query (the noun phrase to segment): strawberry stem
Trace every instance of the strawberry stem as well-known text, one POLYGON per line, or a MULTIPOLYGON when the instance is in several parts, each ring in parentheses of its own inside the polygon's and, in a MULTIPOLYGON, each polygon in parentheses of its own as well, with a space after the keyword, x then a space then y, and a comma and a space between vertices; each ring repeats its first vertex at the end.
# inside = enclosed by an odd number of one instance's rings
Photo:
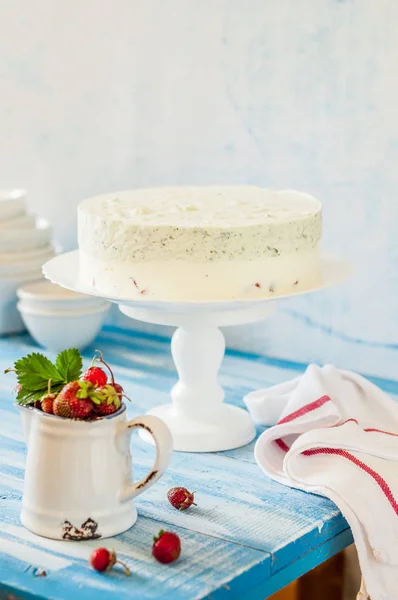
POLYGON ((125 575, 130 576, 132 574, 130 569, 128 568, 126 564, 118 559, 116 559, 116 563, 120 564, 123 567, 125 575))
POLYGON ((97 350, 95 350, 96 354, 97 352, 99 356, 94 358, 96 361, 101 363, 105 365, 109 371, 111 376, 112 384, 113 386, 115 383, 113 372, 109 365, 106 363, 103 357, 103 353, 101 351, 97 350))

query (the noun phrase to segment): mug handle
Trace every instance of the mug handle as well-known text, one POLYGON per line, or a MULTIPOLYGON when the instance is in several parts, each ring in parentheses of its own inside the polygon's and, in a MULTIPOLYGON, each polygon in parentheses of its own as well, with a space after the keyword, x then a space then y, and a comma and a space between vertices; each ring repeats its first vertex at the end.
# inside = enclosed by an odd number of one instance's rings
POLYGON ((163 474, 167 468, 170 462, 173 450, 173 443, 170 431, 166 424, 160 418, 150 415, 140 416, 125 423, 119 431, 119 434, 127 433, 130 438, 135 428, 142 429, 148 432, 154 439, 156 446, 156 457, 155 462, 149 474, 141 480, 135 483, 129 483, 122 488, 119 494, 119 500, 123 503, 128 501, 139 495, 154 484, 163 474))

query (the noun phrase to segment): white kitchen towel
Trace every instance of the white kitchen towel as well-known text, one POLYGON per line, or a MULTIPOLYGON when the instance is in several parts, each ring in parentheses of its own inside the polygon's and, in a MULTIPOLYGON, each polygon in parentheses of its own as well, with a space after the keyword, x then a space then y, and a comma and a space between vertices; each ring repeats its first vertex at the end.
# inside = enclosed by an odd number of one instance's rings
MULTIPOLYGON (((255 459, 266 475, 286 485, 328 497, 338 506, 351 527, 367 592, 372 600, 398 600, 398 404, 371 382, 354 373, 338 369, 331 365, 320 367, 311 364, 304 374, 289 382, 248 394, 245 402, 255 422, 270 426, 259 438, 255 447, 255 459)), ((364 592, 360 597, 367 598, 364 592)))

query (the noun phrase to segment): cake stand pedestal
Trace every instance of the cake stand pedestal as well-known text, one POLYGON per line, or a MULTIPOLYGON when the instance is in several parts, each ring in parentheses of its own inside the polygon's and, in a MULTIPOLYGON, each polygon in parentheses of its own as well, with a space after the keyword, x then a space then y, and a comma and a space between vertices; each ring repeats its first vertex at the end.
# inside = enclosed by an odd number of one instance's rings
MULTIPOLYGON (((223 403, 224 391, 218 381, 218 372, 225 353, 225 340, 219 326, 244 324, 262 319, 271 314, 275 308, 274 303, 268 302, 260 305, 220 311, 214 308, 210 311, 201 309, 196 306, 183 312, 177 310, 161 311, 120 304, 120 311, 128 316, 144 322, 160 325, 178 326, 172 338, 171 347, 172 354, 179 377, 179 381, 173 388, 171 392, 172 403, 155 407, 148 413, 157 416, 166 422, 172 433, 175 450, 194 452, 206 452, 227 450, 245 445, 254 439, 256 431, 248 412, 236 406, 223 403)), ((152 438, 144 433, 141 436, 151 442, 152 438)))
POLYGON ((289 297, 321 290, 341 282, 351 275, 350 265, 343 260, 327 256, 322 256, 322 274, 319 286, 279 297, 225 301, 177 302, 117 297, 101 293, 80 277, 79 252, 74 251, 54 257, 43 266, 44 275, 54 283, 78 292, 103 298, 119 305, 122 312, 129 317, 148 323, 177 326, 172 339, 171 348, 179 378, 178 382, 171 391, 172 403, 156 407, 148 412, 165 420, 172 433, 175 451, 206 452, 228 450, 247 444, 254 439, 256 431, 248 412, 235 406, 223 403, 225 393, 216 378, 225 352, 225 341, 219 327, 244 324, 261 320, 269 316, 276 307, 276 302, 289 297))

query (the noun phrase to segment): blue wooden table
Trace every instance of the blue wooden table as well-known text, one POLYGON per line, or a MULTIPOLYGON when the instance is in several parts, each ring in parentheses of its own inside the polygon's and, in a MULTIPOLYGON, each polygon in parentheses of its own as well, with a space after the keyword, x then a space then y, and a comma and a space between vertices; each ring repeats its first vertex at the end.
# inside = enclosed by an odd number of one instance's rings
MULTIPOLYGON (((130 578, 115 570, 106 574, 98 574, 89 568, 87 560, 91 550, 105 542, 60 542, 37 537, 20 526, 19 515, 23 486, 25 449, 19 415, 13 404, 14 376, 10 374, 1 378, 0 421, 0 597, 66 600, 91 600, 156 599, 191 600, 205 598, 216 600, 262 600, 344 548, 353 541, 346 522, 335 506, 326 499, 284 487, 266 478, 253 461, 253 444, 237 450, 211 454, 191 454, 175 453, 170 469, 157 484, 136 501, 140 519, 131 530, 104 543, 116 550, 134 573, 130 578), (172 565, 160 565, 151 556, 151 538, 162 528, 176 531, 182 540, 182 557, 172 565), (166 498, 167 489, 180 484, 196 492, 197 507, 182 513, 170 507, 166 498), (46 571, 46 577, 38 577, 41 568, 46 571)), ((167 340, 106 328, 94 345, 103 351, 108 362, 115 367, 115 374, 133 401, 128 410, 131 417, 144 413, 153 405, 168 401, 168 393, 176 378, 167 340)), ((241 405, 243 395, 249 390, 291 378, 304 369, 301 365, 231 352, 226 357, 220 374, 230 402, 241 405)), ((0 368, 1 372, 18 358, 35 347, 28 335, 21 335, 0 340, 0 368)), ((140 477, 152 463, 154 449, 136 437, 134 456, 136 477, 140 477)), ((377 381, 388 391, 397 393, 397 383, 377 381)), ((84 353, 87 358, 93 355, 93 348, 84 353)))

